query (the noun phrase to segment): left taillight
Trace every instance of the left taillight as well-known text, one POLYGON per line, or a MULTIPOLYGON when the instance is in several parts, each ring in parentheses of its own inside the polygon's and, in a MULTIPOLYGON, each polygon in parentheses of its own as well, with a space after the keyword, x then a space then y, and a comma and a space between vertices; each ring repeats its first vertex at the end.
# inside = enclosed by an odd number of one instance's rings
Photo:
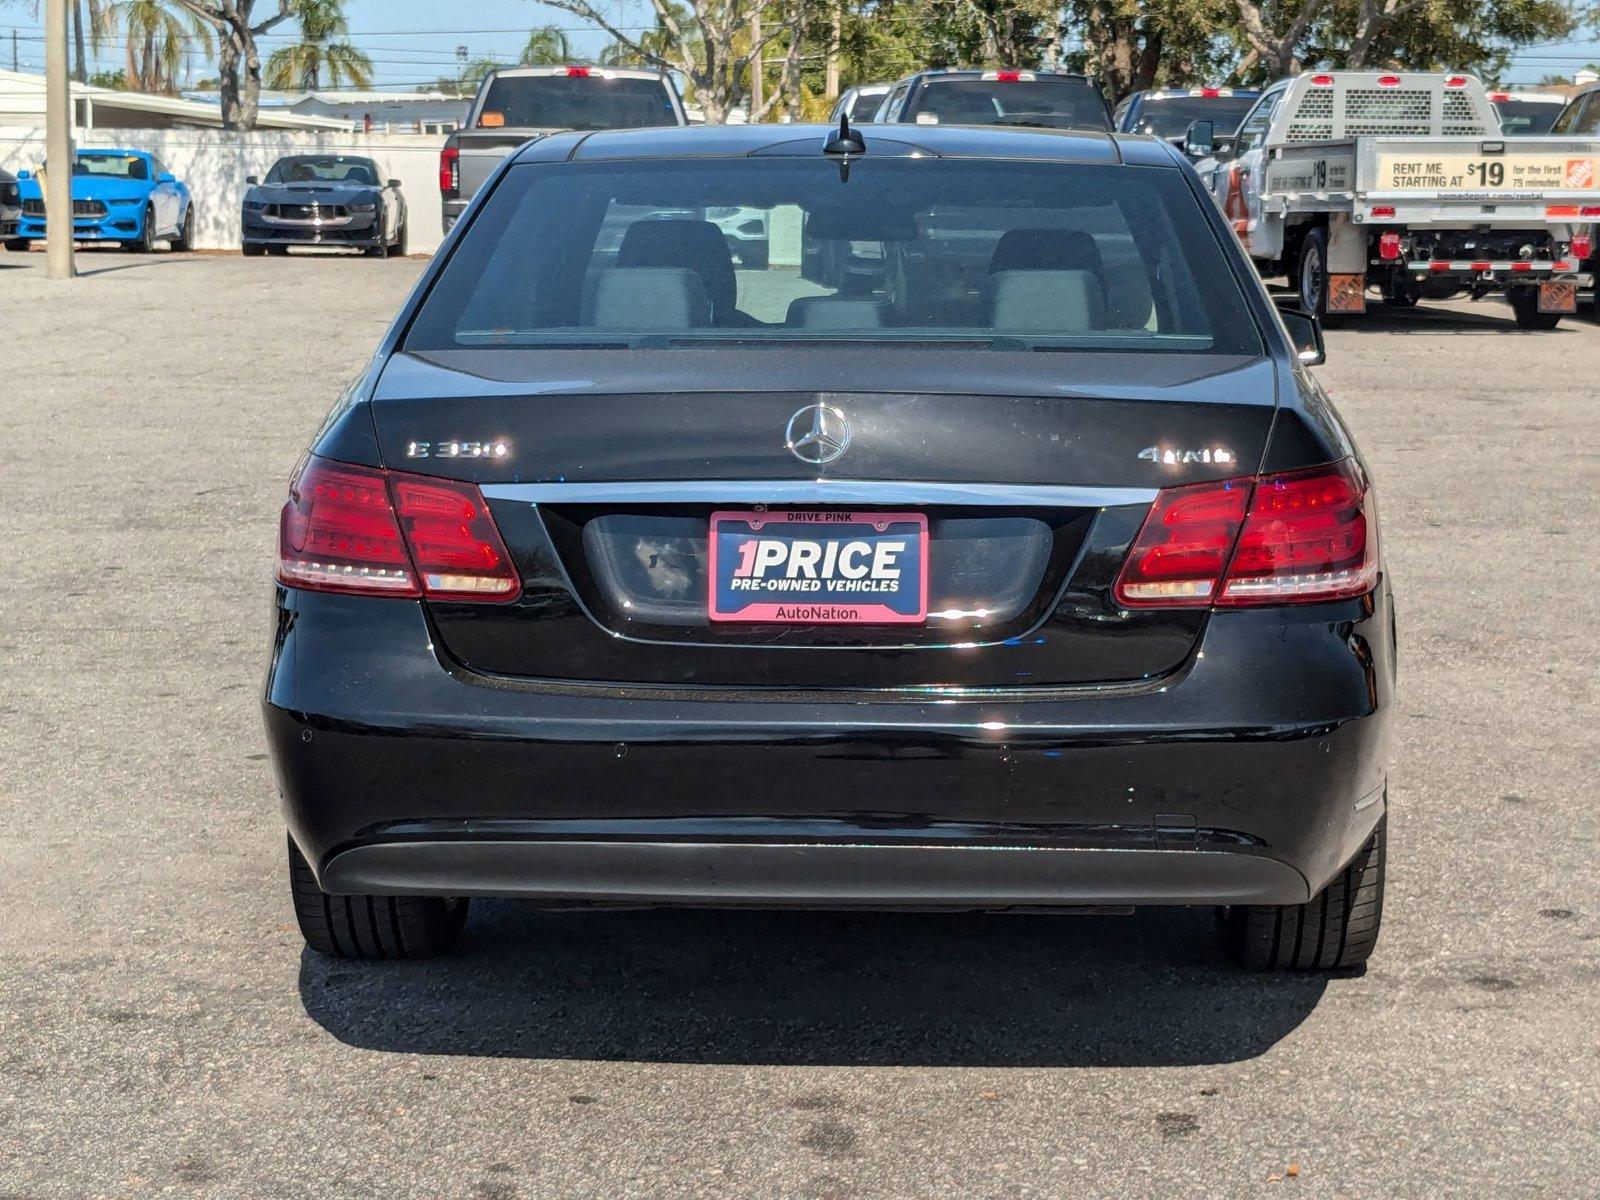
POLYGON ((1363 595, 1376 584, 1378 572, 1377 530, 1372 492, 1354 460, 1328 466, 1251 478, 1242 478, 1162 490, 1149 512, 1115 586, 1115 597, 1125 607, 1237 607, 1318 602, 1363 595))
POLYGON ((439 169, 439 188, 446 198, 458 198, 460 185, 460 147, 446 145, 440 152, 439 169))
POLYGON ((506 600, 516 597, 521 585, 479 488, 473 484, 339 463, 311 456, 299 472, 281 514, 277 579, 287 586, 311 590, 445 600, 506 600))

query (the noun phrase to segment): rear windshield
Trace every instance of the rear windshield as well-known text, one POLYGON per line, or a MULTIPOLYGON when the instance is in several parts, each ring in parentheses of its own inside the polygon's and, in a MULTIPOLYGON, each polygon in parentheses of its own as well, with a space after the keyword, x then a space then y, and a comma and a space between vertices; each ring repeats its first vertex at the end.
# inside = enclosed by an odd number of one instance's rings
POLYGON ((1030 80, 937 79, 926 81, 913 95, 906 109, 906 119, 920 123, 1109 129, 1111 123, 1099 88, 1086 80, 1030 80))
POLYGON ((666 83, 662 79, 606 78, 598 69, 587 75, 498 76, 491 84, 478 118, 480 128, 512 127, 590 130, 647 127, 679 124, 666 83))
POLYGON ((1563 104, 1533 102, 1513 99, 1495 102, 1495 106, 1500 115, 1502 131, 1506 136, 1534 136, 1548 133, 1556 119, 1563 110, 1563 104))
POLYGON ((1182 137, 1195 120, 1211 120, 1214 125, 1214 132, 1219 135, 1231 135, 1258 97, 1251 95, 1246 97, 1225 97, 1209 98, 1188 96, 1164 98, 1146 98, 1138 105, 1133 122, 1125 131, 1169 138, 1182 137))
POLYGON ((1241 288, 1196 196, 1176 169, 900 158, 859 159, 847 173, 820 157, 522 165, 509 172, 466 232, 407 334, 407 350, 497 347, 686 347, 728 342, 750 345, 884 341, 966 350, 1127 349, 1259 355, 1261 346, 1241 288))

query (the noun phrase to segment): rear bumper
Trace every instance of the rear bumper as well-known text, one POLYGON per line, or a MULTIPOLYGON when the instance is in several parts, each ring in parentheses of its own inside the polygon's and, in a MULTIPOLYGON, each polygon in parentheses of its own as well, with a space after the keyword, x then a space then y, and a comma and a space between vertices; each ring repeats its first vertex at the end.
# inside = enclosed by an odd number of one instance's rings
POLYGON ((1175 675, 1133 687, 1064 689, 1019 700, 998 693, 961 697, 757 693, 518 682, 479 677, 440 659, 423 608, 414 602, 279 591, 278 630, 263 711, 288 827, 325 888, 333 892, 521 896, 550 902, 939 908, 1170 904, 1297 903, 1310 898, 1353 856, 1383 813, 1394 660, 1393 628, 1385 589, 1361 600, 1283 610, 1234 611, 1213 616, 1196 655, 1175 675))

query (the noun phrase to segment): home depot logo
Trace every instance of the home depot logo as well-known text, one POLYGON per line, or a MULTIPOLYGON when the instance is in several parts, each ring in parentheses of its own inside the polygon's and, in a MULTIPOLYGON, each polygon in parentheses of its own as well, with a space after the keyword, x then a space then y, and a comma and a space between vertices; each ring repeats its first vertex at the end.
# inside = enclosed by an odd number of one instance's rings
POLYGON ((1581 159, 1571 159, 1567 161, 1564 179, 1564 187, 1571 189, 1583 189, 1592 188, 1595 183, 1595 160, 1585 158, 1581 159))

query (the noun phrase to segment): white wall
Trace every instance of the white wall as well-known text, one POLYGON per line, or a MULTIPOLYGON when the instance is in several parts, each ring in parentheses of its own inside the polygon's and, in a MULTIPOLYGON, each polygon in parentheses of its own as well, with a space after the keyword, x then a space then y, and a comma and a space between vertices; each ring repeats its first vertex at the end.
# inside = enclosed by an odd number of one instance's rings
MULTIPOLYGON (((75 132, 75 145, 86 148, 131 148, 156 153, 191 190, 196 214, 196 240, 198 249, 238 249, 240 242, 240 213, 247 175, 264 176, 278 157, 287 154, 324 153, 373 157, 385 178, 399 178, 408 205, 409 249, 412 253, 430 253, 442 239, 440 194, 438 188, 438 154, 444 138, 432 135, 374 135, 277 131, 238 133, 215 130, 94 130, 75 132)), ((0 167, 13 172, 35 169, 44 157, 45 131, 41 128, 0 128, 0 167)))

